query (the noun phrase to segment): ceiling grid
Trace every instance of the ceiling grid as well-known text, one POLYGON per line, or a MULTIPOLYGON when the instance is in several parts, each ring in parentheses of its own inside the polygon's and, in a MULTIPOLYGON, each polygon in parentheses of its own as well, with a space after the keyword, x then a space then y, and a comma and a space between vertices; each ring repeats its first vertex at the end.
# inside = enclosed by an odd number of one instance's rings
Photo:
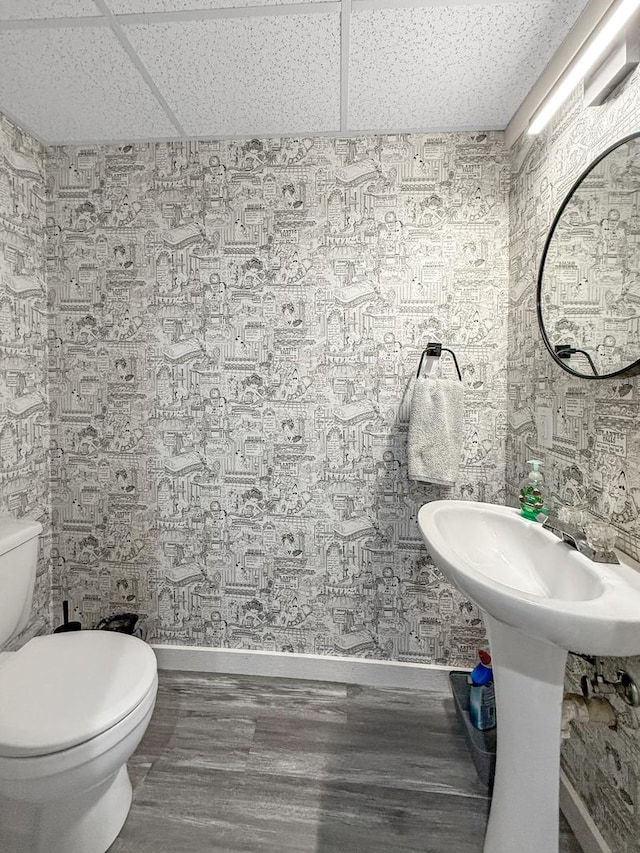
POLYGON ((46 144, 94 144, 180 139, 504 129, 584 9, 588 0, 313 0, 292 4, 279 0, 0 0, 0 110, 46 144))
POLYGON ((341 70, 340 93, 340 131, 345 134, 348 130, 349 78, 349 49, 350 27, 352 8, 352 0, 341 0, 341 70))
POLYGON ((147 84, 152 93, 168 117, 177 132, 180 136, 184 136, 185 132, 175 115, 138 56, 126 35, 122 27, 108 7, 104 0, 94 0, 95 4, 103 14, 106 22, 108 23, 118 40, 136 68, 147 84))

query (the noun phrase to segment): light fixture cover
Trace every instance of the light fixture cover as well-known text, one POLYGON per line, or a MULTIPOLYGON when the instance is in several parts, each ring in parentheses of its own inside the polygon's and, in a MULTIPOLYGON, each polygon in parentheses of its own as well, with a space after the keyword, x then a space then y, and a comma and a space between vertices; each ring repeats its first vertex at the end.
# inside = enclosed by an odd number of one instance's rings
POLYGON ((590 38, 570 64, 532 118, 527 133, 532 136, 540 133, 547 125, 555 114, 566 101, 575 88, 606 53, 640 7, 640 0, 619 0, 603 19, 590 38))

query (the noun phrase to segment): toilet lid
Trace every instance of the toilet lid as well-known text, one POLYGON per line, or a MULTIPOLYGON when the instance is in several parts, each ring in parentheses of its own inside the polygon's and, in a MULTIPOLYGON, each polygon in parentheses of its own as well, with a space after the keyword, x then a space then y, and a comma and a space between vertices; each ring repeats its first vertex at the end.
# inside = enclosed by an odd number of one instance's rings
POLYGON ((153 687, 157 670, 156 656, 147 644, 132 636, 108 631, 80 631, 48 635, 32 639, 20 650, 4 659, 0 665, 0 756, 40 756, 58 752, 89 740, 112 727, 135 709, 153 687))

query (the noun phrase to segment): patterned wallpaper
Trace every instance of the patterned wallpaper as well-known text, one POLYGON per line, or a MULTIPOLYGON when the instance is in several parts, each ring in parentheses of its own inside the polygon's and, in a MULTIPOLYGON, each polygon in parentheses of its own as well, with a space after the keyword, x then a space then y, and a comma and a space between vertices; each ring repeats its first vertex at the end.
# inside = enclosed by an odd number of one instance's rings
MULTIPOLYGON (((578 176, 591 160, 616 140, 640 128, 640 77, 638 73, 605 107, 584 110, 580 90, 548 131, 538 138, 524 137, 514 151, 514 166, 511 199, 511 259, 509 338, 509 435, 507 461, 508 488, 512 499, 524 473, 526 460, 534 456, 544 459, 547 487, 553 504, 589 502, 598 516, 610 521, 619 530, 619 545, 632 556, 640 557, 640 379, 595 381, 573 378, 556 366, 545 349, 538 331, 535 310, 536 275, 544 241, 556 210, 578 176)), ((640 715, 614 698, 623 720, 616 731, 581 726, 564 747, 564 766, 615 853, 637 853, 640 834, 640 715)), ((582 668, 578 659, 571 659, 569 686, 575 690, 582 668)), ((610 678, 624 662, 612 660, 606 662, 610 678)))
POLYGON ((49 622, 50 589, 49 552, 50 547, 48 446, 49 436, 47 401, 47 313, 44 271, 44 227, 45 205, 44 149, 0 114, 0 515, 29 516, 41 521, 45 529, 41 544, 32 623, 25 632, 25 636, 43 629, 49 622))
MULTIPOLYGON (((89 625, 113 609, 142 612, 160 642, 352 655, 426 662, 470 663, 483 636, 479 613, 445 582, 427 558, 416 526, 417 509, 443 491, 410 483, 406 478, 407 385, 426 341, 443 341, 455 348, 466 382, 465 453, 455 497, 503 502, 506 425, 506 346, 509 164, 500 133, 273 140, 50 149, 47 264, 51 320, 51 386, 55 601, 70 597, 75 615, 89 625)), ((454 367, 444 356, 441 369, 450 376, 454 367)))

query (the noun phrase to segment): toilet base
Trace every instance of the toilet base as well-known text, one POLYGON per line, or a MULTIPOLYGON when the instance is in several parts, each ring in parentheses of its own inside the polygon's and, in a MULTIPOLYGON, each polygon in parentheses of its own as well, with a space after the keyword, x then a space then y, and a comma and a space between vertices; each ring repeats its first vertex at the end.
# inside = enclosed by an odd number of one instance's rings
POLYGON ((117 837, 127 817, 132 802, 132 788, 125 763, 114 775, 99 784, 74 796, 48 801, 44 804, 30 803, 2 798, 3 824, 0 828, 0 849, 5 853, 105 853, 117 837))

